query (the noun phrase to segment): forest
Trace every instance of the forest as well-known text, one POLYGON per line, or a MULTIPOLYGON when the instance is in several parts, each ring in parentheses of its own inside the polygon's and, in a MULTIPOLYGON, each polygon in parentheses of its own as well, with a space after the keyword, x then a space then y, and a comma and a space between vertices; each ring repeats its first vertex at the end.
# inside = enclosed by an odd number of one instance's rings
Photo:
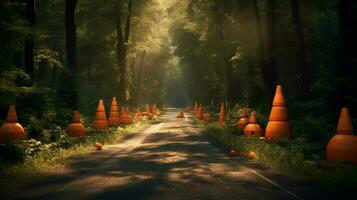
MULTIPOLYGON (((227 115, 224 127, 218 123, 208 124, 192 119, 196 125, 228 146, 244 152, 252 148, 263 154, 256 160, 273 168, 285 171, 301 170, 301 175, 311 168, 301 166, 301 162, 313 163, 313 174, 321 174, 315 171, 326 159, 326 145, 335 134, 341 108, 348 107, 352 123, 356 125, 357 116, 357 1, 349 0, 104 0, 0 0, 0 124, 6 123, 9 106, 15 104, 18 120, 26 132, 27 146, 18 143, 0 144, 0 186, 6 185, 10 178, 17 182, 23 174, 33 169, 31 159, 41 163, 48 158, 40 153, 29 153, 28 146, 41 143, 41 152, 54 151, 47 145, 54 145, 55 150, 77 148, 72 154, 57 156, 66 158, 92 147, 94 142, 115 143, 126 132, 135 131, 147 125, 156 124, 151 120, 150 109, 154 103, 164 116, 166 108, 175 107, 187 112, 192 111, 195 103, 202 104, 202 112, 212 113, 212 121, 217 121, 223 104, 227 115), (258 123, 264 130, 267 126, 277 85, 283 86, 294 139, 278 141, 269 145, 242 140, 242 131, 236 130, 236 124, 243 111, 255 111, 258 123), (132 125, 111 128, 103 135, 89 126, 96 116, 96 108, 99 100, 103 100, 105 109, 104 115, 109 115, 113 97, 117 98, 119 111, 127 107, 127 115, 132 110, 133 116, 146 109, 147 118, 137 121, 132 125), (77 140, 66 137, 65 128, 72 120, 72 111, 80 111, 82 124, 87 125, 89 138, 77 140), (21 172, 15 172, 19 165, 27 168, 21 172), (266 150, 273 153, 265 155, 266 150)), ((357 187, 357 170, 355 166, 341 164, 331 170, 331 179, 319 180, 330 189, 354 191, 357 187), (347 187, 340 186, 348 182, 347 187)), ((47 174, 37 165, 38 173, 27 177, 47 174)))

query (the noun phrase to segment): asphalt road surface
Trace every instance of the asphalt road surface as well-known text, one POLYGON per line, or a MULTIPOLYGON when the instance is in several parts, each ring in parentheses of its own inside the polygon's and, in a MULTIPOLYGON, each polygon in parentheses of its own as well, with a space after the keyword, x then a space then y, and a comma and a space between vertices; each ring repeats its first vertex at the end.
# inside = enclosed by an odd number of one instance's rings
POLYGON ((289 177, 276 171, 247 160, 244 156, 237 156, 233 158, 227 156, 227 149, 215 139, 200 133, 200 129, 191 123, 186 114, 186 119, 176 119, 179 109, 172 109, 167 111, 165 115, 161 116, 158 123, 150 126, 121 140, 115 145, 107 146, 101 151, 96 151, 79 157, 69 166, 65 173, 54 176, 25 188, 20 192, 13 194, 14 199, 63 199, 67 200, 82 199, 167 199, 171 200, 178 199, 198 200, 203 199, 280 199, 284 200, 295 199, 336 199, 318 190, 314 185, 306 181, 289 177))

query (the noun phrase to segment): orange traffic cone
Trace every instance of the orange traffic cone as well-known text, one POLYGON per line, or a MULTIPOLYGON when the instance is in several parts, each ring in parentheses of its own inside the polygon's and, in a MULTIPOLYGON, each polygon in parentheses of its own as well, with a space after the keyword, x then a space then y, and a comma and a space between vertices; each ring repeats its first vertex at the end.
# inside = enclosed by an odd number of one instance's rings
POLYGON ((93 128, 100 130, 103 130, 108 129, 108 124, 104 105, 103 100, 99 100, 98 106, 96 112, 96 117, 94 121, 93 122, 93 128))
POLYGON ((247 137, 261 137, 262 135, 262 129, 259 124, 257 124, 256 116, 256 112, 254 111, 253 111, 250 116, 249 120, 249 124, 244 128, 244 135, 247 137))
POLYGON ((152 109, 152 113, 153 115, 157 115, 157 109, 156 104, 153 104, 152 109))
POLYGON ((224 103, 221 103, 221 106, 219 116, 219 124, 222 125, 225 123, 225 110, 224 103))
POLYGON ((118 105, 116 100, 116 96, 115 98, 114 96, 112 102, 109 116, 108 121, 108 125, 110 126, 119 125, 120 116, 119 115, 118 105))
POLYGON ((203 114, 203 118, 205 122, 210 123, 211 119, 211 116, 209 112, 207 110, 205 114, 203 114))
POLYGON ((126 111, 124 107, 122 107, 121 110, 120 120, 120 124, 124 125, 127 124, 127 120, 128 122, 127 117, 126 111))
POLYGON ((249 122, 248 116, 246 110, 246 108, 243 108, 242 114, 240 119, 239 120, 237 124, 237 128, 243 131, 246 126, 249 122))
POLYGON ((71 122, 67 127, 66 132, 68 136, 73 137, 80 137, 85 136, 86 132, 86 128, 85 127, 80 121, 80 115, 78 111, 74 111, 73 114, 72 124, 71 122))
POLYGON ((25 139, 25 131, 23 127, 18 123, 16 109, 14 105, 10 105, 5 123, 1 126, 0 131, 0 143, 6 143, 6 142, 11 140, 16 139, 20 140, 25 139))
POLYGON ((200 105, 195 116, 197 120, 203 120, 202 103, 201 105, 200 103, 200 105))
POLYGON ((349 163, 357 163, 357 136, 354 135, 353 125, 350 117, 348 108, 342 108, 341 111, 339 120, 336 133, 330 140, 327 146, 327 151, 326 153, 327 157, 327 161, 333 162, 334 161, 341 161, 349 163))
POLYGON ((195 102, 194 107, 194 113, 196 114, 198 110, 198 104, 199 103, 195 102))
POLYGON ((180 112, 178 116, 176 117, 179 118, 185 118, 184 113, 185 112, 180 112))
POLYGON ((266 137, 271 139, 278 138, 286 138, 290 139, 293 137, 292 130, 289 120, 287 111, 285 98, 283 92, 282 86, 278 85, 276 89, 275 98, 274 96, 273 102, 272 109, 270 114, 269 121, 266 128, 266 137))
POLYGON ((141 113, 139 105, 136 109, 136 116, 137 118, 141 118, 141 113))

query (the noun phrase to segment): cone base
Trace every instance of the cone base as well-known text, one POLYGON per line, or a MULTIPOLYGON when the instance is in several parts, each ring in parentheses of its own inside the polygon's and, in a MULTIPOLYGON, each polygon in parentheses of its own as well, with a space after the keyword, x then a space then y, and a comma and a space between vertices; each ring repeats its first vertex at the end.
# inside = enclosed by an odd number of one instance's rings
POLYGON ((262 132, 263 132, 261 127, 257 124, 249 124, 245 127, 244 132, 244 136, 249 137, 260 137, 262 136, 262 132))
POLYGON ((0 131, 0 143, 3 143, 7 141, 7 140, 11 140, 15 139, 20 140, 25 139, 25 131, 23 127, 18 123, 10 123, 6 122, 1 126, 0 131))
POLYGON ((111 126, 118 126, 120 123, 120 118, 118 117, 111 117, 113 118, 109 118, 108 121, 108 125, 111 126))
POLYGON ((266 134, 265 132, 266 137, 273 139, 276 138, 283 138, 292 139, 293 135, 292 136, 292 131, 290 123, 287 121, 269 121, 266 128, 266 134))
POLYGON ((93 121, 93 128, 99 130, 104 130, 108 129, 108 124, 106 120, 97 120, 93 121))
POLYGON ((357 136, 351 135, 334 135, 330 140, 327 146, 327 150, 326 154, 327 158, 327 161, 332 162, 340 161, 348 163, 352 163, 356 164, 357 162, 357 136))
POLYGON ((240 118, 237 124, 237 128, 243 131, 244 131, 245 127, 248 125, 249 121, 249 119, 247 118, 240 118))
POLYGON ((81 123, 72 123, 67 126, 66 132, 69 137, 81 137, 85 136, 86 132, 86 130, 85 126, 81 123))

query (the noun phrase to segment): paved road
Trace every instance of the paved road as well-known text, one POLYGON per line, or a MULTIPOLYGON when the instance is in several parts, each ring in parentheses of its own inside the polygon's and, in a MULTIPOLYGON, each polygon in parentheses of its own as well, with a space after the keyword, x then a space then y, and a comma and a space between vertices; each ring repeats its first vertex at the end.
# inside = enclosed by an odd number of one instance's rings
POLYGON ((64 199, 68 200, 77 199, 161 199, 258 199, 321 199, 321 193, 314 189, 313 185, 300 180, 293 179, 261 166, 248 161, 243 155, 232 158, 226 156, 227 149, 214 139, 206 135, 201 134, 199 128, 191 124, 188 118, 184 119, 177 119, 178 110, 170 110, 160 118, 160 122, 126 138, 111 146, 105 146, 104 150, 77 158, 67 173, 33 185, 23 192, 16 194, 16 198, 37 199, 64 199))

